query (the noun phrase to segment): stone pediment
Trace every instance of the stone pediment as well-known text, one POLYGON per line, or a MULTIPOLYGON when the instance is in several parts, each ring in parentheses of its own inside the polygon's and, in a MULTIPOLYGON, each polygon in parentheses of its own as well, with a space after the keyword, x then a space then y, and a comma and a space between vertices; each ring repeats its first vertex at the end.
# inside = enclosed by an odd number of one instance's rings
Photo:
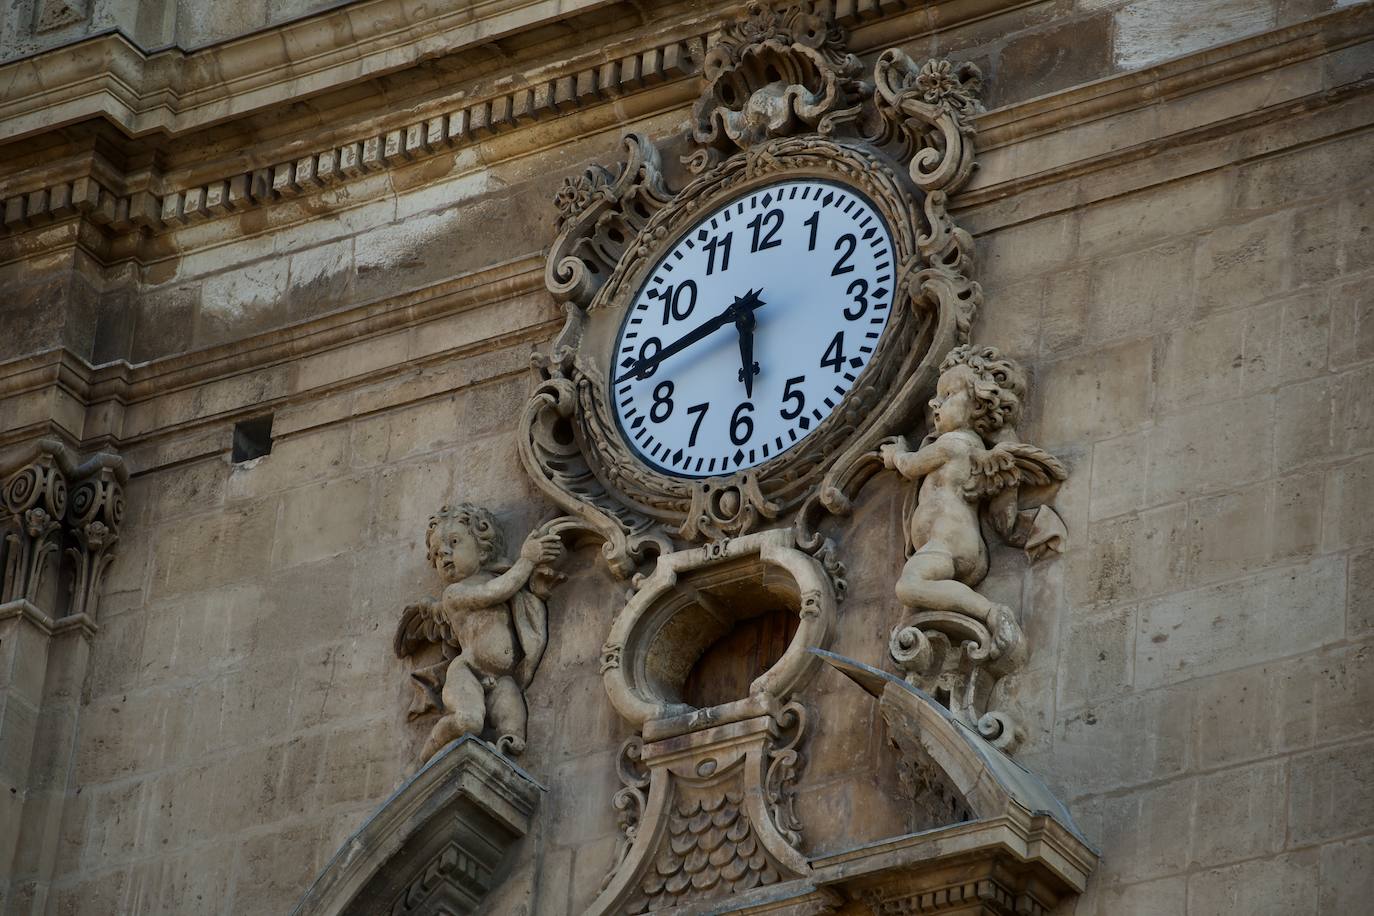
POLYGON ((371 916, 383 913, 395 916, 450 916, 474 912, 498 879, 507 850, 528 832, 543 786, 486 743, 470 735, 453 742, 410 778, 346 841, 293 910, 293 916, 371 916))

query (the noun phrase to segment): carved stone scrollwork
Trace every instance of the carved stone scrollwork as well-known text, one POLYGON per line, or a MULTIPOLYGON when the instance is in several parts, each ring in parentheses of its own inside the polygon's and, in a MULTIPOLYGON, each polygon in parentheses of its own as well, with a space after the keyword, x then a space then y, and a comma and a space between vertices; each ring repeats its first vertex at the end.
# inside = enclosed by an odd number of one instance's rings
POLYGON ((779 11, 759 2, 750 2, 743 18, 724 25, 718 41, 708 50, 703 67, 707 86, 694 106, 690 137, 700 149, 684 160, 696 174, 715 166, 723 155, 747 149, 774 138, 812 131, 829 136, 839 123, 856 119, 871 88, 860 79, 861 62, 845 49, 841 30, 798 4, 779 11))
POLYGON ((599 165, 590 166, 580 177, 566 179, 554 199, 559 212, 558 230, 546 267, 546 284, 556 298, 586 308, 648 220, 672 198, 663 181, 658 151, 648 140, 634 133, 625 137, 626 161, 615 171, 599 165))
POLYGON ((49 558, 56 554, 60 546, 62 521, 66 513, 67 483, 53 452, 43 452, 4 480, 0 494, 6 519, 4 575, 0 590, 0 603, 23 599, 36 604, 49 558))
POLYGON ((128 474, 120 457, 102 452, 79 464, 73 452, 59 440, 44 439, 0 474, 0 530, 4 531, 0 585, 0 604, 22 601, 39 608, 49 622, 70 621, 93 633, 101 580, 113 558, 124 515, 124 488, 128 474), (56 560, 64 547, 70 563, 62 567, 56 560), (55 590, 47 577, 59 573, 63 580, 55 590))
POLYGON ((113 550, 118 540, 124 514, 124 493, 121 479, 122 465, 114 456, 101 456, 89 475, 80 481, 72 491, 68 509, 68 521, 76 546, 67 548, 67 555, 73 560, 74 576, 69 613, 95 619, 103 575, 114 558, 113 550))

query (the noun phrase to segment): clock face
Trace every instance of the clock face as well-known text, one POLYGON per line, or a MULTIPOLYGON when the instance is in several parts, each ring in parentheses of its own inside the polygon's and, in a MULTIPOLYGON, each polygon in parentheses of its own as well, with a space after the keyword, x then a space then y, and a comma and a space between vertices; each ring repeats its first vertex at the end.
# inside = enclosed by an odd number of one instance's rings
POLYGON ((794 179, 751 190, 706 215, 660 258, 625 314, 615 346, 610 381, 614 412, 626 442, 643 461, 677 478, 718 476, 761 464, 802 442, 838 406, 865 369, 889 320, 895 291, 893 245, 890 230, 869 199, 849 186, 818 179, 794 179))

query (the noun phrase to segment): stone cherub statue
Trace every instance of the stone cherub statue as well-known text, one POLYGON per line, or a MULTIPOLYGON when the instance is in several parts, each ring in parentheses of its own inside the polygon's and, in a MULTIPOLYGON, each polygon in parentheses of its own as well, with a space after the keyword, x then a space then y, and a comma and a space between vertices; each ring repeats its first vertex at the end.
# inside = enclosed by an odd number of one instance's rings
POLYGON ((505 561, 502 533, 488 510, 466 503, 442 508, 429 519, 426 541, 428 560, 447 582, 441 596, 406 606, 398 624, 394 644, 397 657, 408 657, 435 643, 442 647, 442 660, 411 673, 419 693, 409 712, 412 719, 438 709, 441 713, 421 754, 422 763, 462 734, 481 735, 488 725, 499 749, 516 755, 525 748, 527 711, 524 694, 542 658, 547 642, 547 612, 544 600, 557 577, 547 565, 558 558, 563 547, 557 534, 533 532, 525 541, 514 564, 505 561))
POLYGON ((954 348, 943 361, 934 399, 930 403, 933 431, 915 451, 900 437, 879 447, 884 466, 917 483, 907 503, 909 555, 896 587, 897 596, 908 612, 931 611, 966 615, 984 625, 992 638, 992 658, 1019 647, 1022 635, 1013 610, 993 602, 974 590, 988 573, 989 557, 980 524, 980 512, 991 528, 1013 545, 1024 547, 1033 558, 1061 547, 1065 530, 1056 512, 1044 505, 1023 511, 1018 504, 1018 491, 1024 486, 1046 486, 1066 479, 1064 465, 1043 450, 1015 439, 1025 391, 1025 373, 994 348, 965 345, 954 348))

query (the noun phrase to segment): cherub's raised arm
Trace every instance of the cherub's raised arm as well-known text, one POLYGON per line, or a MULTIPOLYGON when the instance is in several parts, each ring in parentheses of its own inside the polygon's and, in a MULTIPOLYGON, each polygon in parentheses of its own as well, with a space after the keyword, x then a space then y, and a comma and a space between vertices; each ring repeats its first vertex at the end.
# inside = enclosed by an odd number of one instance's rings
POLYGON ((885 466, 894 469, 904 477, 913 480, 926 476, 940 467, 952 457, 949 444, 943 436, 924 444, 916 450, 909 449, 905 440, 899 437, 895 442, 886 443, 879 448, 885 466))
POLYGON ((443 601, 446 608, 453 609, 484 608, 509 600, 527 583, 534 569, 534 563, 521 557, 509 569, 497 576, 482 582, 475 582, 470 579, 451 584, 444 591, 443 601))

